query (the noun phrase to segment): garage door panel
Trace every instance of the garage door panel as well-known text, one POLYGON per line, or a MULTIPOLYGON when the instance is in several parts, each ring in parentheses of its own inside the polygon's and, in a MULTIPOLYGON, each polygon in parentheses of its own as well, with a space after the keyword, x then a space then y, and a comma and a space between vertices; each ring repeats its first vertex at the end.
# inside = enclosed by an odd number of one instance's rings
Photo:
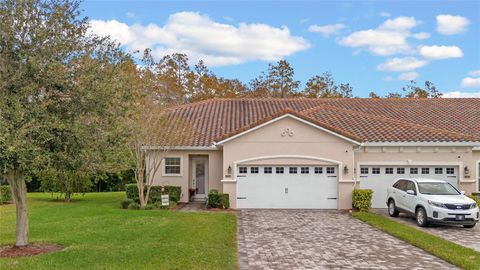
POLYGON ((326 166, 319 170, 320 166, 295 166, 272 166, 272 173, 268 174, 264 173, 264 167, 271 167, 269 166, 242 166, 247 168, 246 173, 239 173, 237 176, 237 208, 290 208, 331 209, 337 209, 337 176, 334 174, 327 174, 326 166), (258 167, 258 173, 252 174, 251 167, 258 167), (277 173, 276 167, 283 167, 283 173, 277 173), (290 173, 289 167, 296 168, 296 173, 290 173))
POLYGON ((458 166, 436 166, 432 165, 426 166, 406 166, 382 165, 380 166, 370 165, 368 166, 361 166, 359 175, 360 181, 360 188, 365 189, 373 189, 372 204, 372 208, 386 208, 387 188, 393 185, 398 178, 423 178, 443 180, 448 182, 458 188, 458 166))

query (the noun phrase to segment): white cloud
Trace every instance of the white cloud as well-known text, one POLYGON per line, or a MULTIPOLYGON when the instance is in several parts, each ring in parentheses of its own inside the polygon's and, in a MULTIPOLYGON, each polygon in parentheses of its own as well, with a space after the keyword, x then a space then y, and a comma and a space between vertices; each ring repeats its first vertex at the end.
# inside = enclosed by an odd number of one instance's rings
POLYGON ((384 11, 383 10, 380 14, 381 17, 390 17, 391 15, 391 13, 384 11))
POLYGON ((405 72, 407 73, 403 73, 398 76, 398 80, 405 81, 409 81, 414 80, 420 75, 416 72, 405 72))
POLYGON ((480 69, 478 70, 476 70, 469 72, 469 75, 474 76, 480 76, 480 69))
POLYGON ((292 35, 286 26, 276 27, 265 24, 254 24, 240 23, 238 26, 216 22, 205 15, 194 12, 181 12, 170 15, 165 25, 161 26, 155 24, 143 25, 138 24, 130 25, 114 20, 105 21, 101 20, 94 20, 90 22, 92 32, 102 36, 109 35, 114 39, 126 46, 127 50, 142 50, 150 47, 154 56, 160 57, 168 53, 178 52, 185 53, 194 61, 202 59, 210 66, 237 64, 255 60, 274 61, 309 48, 310 44, 302 37, 292 35))
POLYGON ((131 12, 127 12, 126 15, 127 18, 134 18, 135 17, 135 13, 131 12))
POLYGON ((406 39, 411 36, 410 30, 420 23, 413 17, 406 17, 402 16, 394 19, 388 19, 381 25, 375 29, 368 29, 354 32, 347 36, 341 39, 339 43, 344 46, 359 48, 365 47, 372 53, 376 55, 386 56, 401 53, 411 52, 412 50, 406 39))
POLYGON ((443 93, 443 98, 480 98, 480 92, 469 92, 451 91, 453 92, 449 92, 443 93))
POLYGON ((412 37, 418 40, 424 40, 430 38, 430 34, 426 32, 418 32, 420 33, 416 33, 412 35, 412 37))
POLYGON ((390 59, 383 63, 378 65, 377 69, 381 71, 388 71, 399 72, 415 70, 416 69, 425 66, 428 62, 424 60, 418 59, 414 57, 408 57, 400 58, 396 57, 391 59, 390 59))
POLYGON ((462 87, 467 88, 480 88, 480 78, 467 77, 463 79, 462 78, 461 85, 462 87))
POLYGON ((420 46, 419 48, 419 52, 424 58, 436 60, 442 59, 455 58, 459 58, 463 57, 463 53, 461 49, 459 47, 455 46, 440 46, 434 45, 432 46, 420 46))
POLYGON ((470 23, 468 19, 464 17, 460 16, 455 16, 447 14, 444 14, 436 16, 437 26, 437 31, 442 34, 447 35, 452 35, 462 33, 466 31, 467 27, 470 23))
POLYGON ((344 24, 332 24, 328 25, 323 25, 321 26, 317 25, 313 25, 309 26, 308 31, 311 32, 321 33, 326 37, 327 37, 333 34, 338 34, 340 31, 346 27, 344 24))

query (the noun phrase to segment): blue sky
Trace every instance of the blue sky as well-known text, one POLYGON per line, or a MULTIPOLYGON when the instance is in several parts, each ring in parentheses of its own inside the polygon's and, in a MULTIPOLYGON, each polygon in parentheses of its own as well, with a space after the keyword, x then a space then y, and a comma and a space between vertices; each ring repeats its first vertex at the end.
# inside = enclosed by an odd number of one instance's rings
POLYGON ((201 58, 218 75, 228 78, 237 78, 246 82, 268 68, 268 63, 281 59, 287 59, 295 69, 295 77, 303 83, 314 75, 330 70, 338 82, 350 83, 354 89, 354 95, 364 97, 372 90, 380 94, 400 90, 411 78, 421 82, 429 80, 448 96, 480 96, 480 1, 369 1, 260 1, 222 1, 86 1, 81 6, 92 25, 92 31, 101 35, 109 35, 121 42, 127 52, 147 47, 152 48, 156 57, 177 51, 187 53, 193 62, 201 58))

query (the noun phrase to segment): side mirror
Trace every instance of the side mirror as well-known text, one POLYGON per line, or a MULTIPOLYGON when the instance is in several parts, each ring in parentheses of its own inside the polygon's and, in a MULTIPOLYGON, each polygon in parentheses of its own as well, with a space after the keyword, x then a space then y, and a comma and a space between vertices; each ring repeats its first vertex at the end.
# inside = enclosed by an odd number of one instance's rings
POLYGON ((461 195, 465 195, 467 193, 464 191, 460 191, 461 195))
POLYGON ((407 190, 406 193, 409 195, 415 195, 415 191, 411 190, 407 190))

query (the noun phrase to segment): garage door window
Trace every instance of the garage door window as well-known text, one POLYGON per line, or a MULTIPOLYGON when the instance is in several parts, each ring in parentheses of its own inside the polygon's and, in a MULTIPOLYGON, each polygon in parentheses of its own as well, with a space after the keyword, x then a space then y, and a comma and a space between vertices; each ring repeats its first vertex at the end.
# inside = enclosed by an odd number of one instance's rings
POLYGON ((410 174, 418 174, 418 168, 410 168, 410 174))
POLYGON ((435 168, 435 174, 443 174, 443 168, 435 168))
POLYGON ((397 174, 405 174, 405 168, 397 168, 397 174))
POLYGON ((284 172, 284 168, 282 167, 276 167, 276 174, 283 174, 284 172))
POLYGON ((429 174, 430 172, 429 168, 422 168, 422 174, 429 174))
POLYGON ((328 174, 334 174, 335 172, 335 168, 333 167, 327 167, 326 172, 328 174))
POLYGON ((317 174, 322 174, 323 172, 323 168, 321 167, 315 167, 314 171, 316 175, 317 174))
POLYGON ((372 174, 380 174, 380 168, 372 168, 372 174))
POLYGON ((450 175, 454 174, 454 168, 446 168, 446 174, 450 174, 450 175))
POLYGON ((242 174, 246 174, 247 172, 247 167, 239 167, 239 173, 242 174))
POLYGON ((264 167, 264 174, 272 174, 272 167, 264 167))
POLYGON ((297 167, 289 167, 289 173, 292 174, 297 174, 297 167))
POLYGON ((360 168, 360 173, 363 174, 368 174, 369 172, 369 168, 365 168, 364 167, 360 168))
POLYGON ((301 174, 309 174, 309 167, 301 167, 301 174))
POLYGON ((393 170, 394 172, 393 168, 386 168, 385 171, 386 174, 393 174, 393 170))
POLYGON ((251 167, 250 170, 251 173, 254 174, 258 174, 259 172, 259 168, 257 167, 251 167))

